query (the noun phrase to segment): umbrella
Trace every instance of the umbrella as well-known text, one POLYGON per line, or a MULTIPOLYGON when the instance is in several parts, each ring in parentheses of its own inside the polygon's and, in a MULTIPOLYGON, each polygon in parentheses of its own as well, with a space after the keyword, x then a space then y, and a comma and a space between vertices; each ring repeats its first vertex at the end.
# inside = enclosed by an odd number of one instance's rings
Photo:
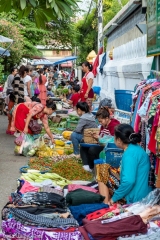
POLYGON ((0 56, 10 56, 10 52, 9 51, 5 49, 0 47, 0 56))
POLYGON ((0 42, 5 43, 5 42, 9 42, 12 43, 13 41, 13 40, 8 38, 1 35, 0 36, 0 42))
POLYGON ((59 60, 53 63, 55 65, 57 65, 68 61, 72 61, 78 58, 76 57, 78 56, 69 56, 71 57, 67 57, 59 60))
POLYGON ((48 60, 38 60, 40 61, 36 61, 32 62, 32 65, 53 65, 53 62, 51 62, 48 60))
POLYGON ((94 62, 93 66, 93 70, 92 71, 95 77, 97 74, 97 68, 99 65, 99 54, 100 56, 103 52, 103 48, 102 46, 99 50, 98 54, 94 62))

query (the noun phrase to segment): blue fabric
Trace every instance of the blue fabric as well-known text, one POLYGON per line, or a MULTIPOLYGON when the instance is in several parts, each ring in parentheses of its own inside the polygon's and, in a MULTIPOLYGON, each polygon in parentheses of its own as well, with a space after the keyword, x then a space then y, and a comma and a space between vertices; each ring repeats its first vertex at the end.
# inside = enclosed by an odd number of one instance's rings
POLYGON ((140 201, 141 200, 147 196, 152 189, 148 186, 148 180, 149 176, 150 164, 149 158, 145 151, 139 145, 129 144, 128 147, 124 153, 122 159, 121 169, 120 180, 120 184, 119 188, 115 191, 112 200, 115 202, 123 198, 125 198, 128 204, 140 201))
POLYGON ((99 71, 101 74, 102 76, 103 72, 103 67, 105 66, 106 62, 106 52, 102 58, 101 64, 99 70, 99 71))
POLYGON ((75 155, 79 155, 80 153, 79 145, 82 140, 83 136, 83 135, 79 133, 73 132, 71 135, 71 140, 73 144, 74 152, 75 155))
POLYGON ((109 207, 107 204, 101 203, 97 203, 99 204, 83 204, 76 206, 70 206, 69 208, 73 216, 78 222, 81 226, 82 224, 82 219, 86 217, 86 215, 94 212, 95 211, 106 208, 110 208, 109 207))

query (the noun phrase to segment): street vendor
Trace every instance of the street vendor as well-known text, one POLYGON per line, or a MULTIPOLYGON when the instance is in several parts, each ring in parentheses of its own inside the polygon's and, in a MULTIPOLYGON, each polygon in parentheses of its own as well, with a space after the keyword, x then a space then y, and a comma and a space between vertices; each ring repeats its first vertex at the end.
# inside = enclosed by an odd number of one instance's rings
POLYGON ((82 81, 80 93, 81 101, 86 101, 89 97, 89 99, 93 99, 94 95, 94 93, 92 87, 93 83, 94 75, 92 72, 92 64, 91 64, 87 61, 82 64, 82 70, 85 74, 83 78, 82 77, 82 81))
POLYGON ((150 165, 149 157, 142 147, 137 143, 141 143, 141 134, 134 133, 133 129, 130 125, 126 124, 121 124, 115 127, 115 144, 120 148, 124 150, 124 153, 122 158, 121 167, 118 169, 114 168, 108 164, 102 164, 96 165, 97 171, 97 179, 99 187, 99 191, 101 195, 105 196, 104 203, 111 205, 116 202, 120 201, 129 204, 140 201, 148 195, 151 189, 148 184, 150 165))
MULTIPOLYGON (((100 136, 102 137, 105 135, 109 135, 114 136, 114 127, 121 123, 120 122, 112 117, 111 118, 112 114, 109 108, 107 107, 101 107, 96 114, 96 117, 98 121, 101 126, 100 130, 99 135, 93 135, 93 136, 97 141, 100 136)), ((83 168, 87 171, 92 171, 92 170, 94 167, 94 161, 95 159, 99 159, 99 156, 100 152, 105 148, 102 146, 98 145, 95 147, 80 147, 80 155, 82 159, 83 164, 83 168)))
POLYGON ((35 102, 29 102, 21 103, 17 105, 13 112, 12 126, 11 127, 12 131, 16 131, 23 132, 26 134, 33 134, 33 133, 29 127, 29 122, 30 124, 31 119, 37 120, 37 122, 39 118, 42 122, 44 126, 46 132, 50 138, 53 143, 54 143, 54 139, 50 129, 48 125, 48 115, 51 115, 56 109, 56 104, 52 101, 54 100, 47 100, 46 105, 47 106, 42 105, 41 103, 35 102))
POLYGON ((80 153, 79 149, 79 145, 83 138, 84 130, 85 129, 93 128, 97 128, 97 126, 94 115, 93 114, 89 112, 89 107, 87 103, 85 102, 78 102, 76 106, 76 109, 77 113, 80 117, 79 121, 78 122, 77 126, 73 133, 71 135, 71 140, 73 144, 74 152, 75 156, 78 158, 80 157, 79 153, 80 153))

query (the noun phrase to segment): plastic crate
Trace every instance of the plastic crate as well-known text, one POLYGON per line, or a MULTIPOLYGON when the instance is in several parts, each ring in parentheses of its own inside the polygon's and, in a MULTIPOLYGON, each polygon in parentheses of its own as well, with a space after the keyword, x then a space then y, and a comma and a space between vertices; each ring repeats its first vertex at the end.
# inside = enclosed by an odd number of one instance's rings
POLYGON ((110 164, 112 167, 119 168, 120 164, 122 158, 123 150, 116 148, 109 148, 105 150, 106 154, 106 163, 110 164))
POLYGON ((98 95, 100 95, 101 87, 97 86, 95 86, 92 88, 94 93, 98 95))
POLYGON ((115 101, 118 109, 123 110, 129 112, 131 112, 132 98, 133 91, 127 90, 115 90, 115 101))
POLYGON ((98 159, 94 160, 94 162, 95 166, 97 164, 102 164, 106 163, 111 165, 112 167, 119 168, 120 164, 122 158, 123 150, 122 150, 118 148, 107 148, 105 149, 106 159, 98 159))
POLYGON ((127 112, 122 110, 116 109, 115 109, 114 113, 114 117, 121 123, 123 123, 130 124, 131 122, 131 112, 127 112))
POLYGON ((74 121, 68 120, 67 119, 66 128, 71 130, 75 130, 76 126, 77 128, 78 121, 74 121))

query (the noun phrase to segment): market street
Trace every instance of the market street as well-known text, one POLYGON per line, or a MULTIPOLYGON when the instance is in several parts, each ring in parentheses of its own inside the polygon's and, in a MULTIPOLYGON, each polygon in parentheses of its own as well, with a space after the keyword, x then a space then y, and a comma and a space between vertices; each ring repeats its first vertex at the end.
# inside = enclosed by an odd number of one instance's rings
POLYGON ((0 115, 0 165, 0 208, 1 210, 8 201, 8 196, 10 196, 10 193, 15 191, 16 189, 16 179, 20 176, 19 172, 19 168, 27 164, 27 158, 22 156, 15 156, 13 152, 14 150, 14 137, 9 135, 5 135, 7 134, 5 133, 8 121, 7 122, 7 117, 3 115, 0 115))

